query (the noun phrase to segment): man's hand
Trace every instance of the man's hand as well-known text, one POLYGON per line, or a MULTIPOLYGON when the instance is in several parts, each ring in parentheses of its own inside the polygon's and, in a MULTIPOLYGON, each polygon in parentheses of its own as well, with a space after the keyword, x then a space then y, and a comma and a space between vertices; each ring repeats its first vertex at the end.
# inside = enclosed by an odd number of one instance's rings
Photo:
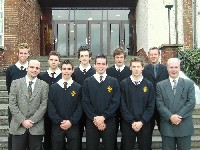
POLYGON ((181 123, 182 119, 182 117, 176 114, 173 114, 170 118, 171 123, 177 125, 179 125, 181 123))
POLYGON ((68 130, 72 125, 70 121, 68 120, 63 120, 60 125, 60 127, 64 130, 68 130))
POLYGON ((105 118, 102 116, 96 116, 95 118, 94 116, 93 122, 95 125, 97 127, 102 124, 104 123, 105 118))
POLYGON ((33 126, 34 122, 30 120, 24 120, 22 123, 23 126, 27 129, 31 128, 33 126))
POLYGON ((98 130, 103 131, 105 130, 106 126, 106 125, 107 124, 103 123, 99 125, 98 126, 98 130))
POLYGON ((136 121, 138 122, 134 122, 132 125, 133 130, 137 132, 140 131, 141 127, 142 129, 143 123, 140 121, 136 121))

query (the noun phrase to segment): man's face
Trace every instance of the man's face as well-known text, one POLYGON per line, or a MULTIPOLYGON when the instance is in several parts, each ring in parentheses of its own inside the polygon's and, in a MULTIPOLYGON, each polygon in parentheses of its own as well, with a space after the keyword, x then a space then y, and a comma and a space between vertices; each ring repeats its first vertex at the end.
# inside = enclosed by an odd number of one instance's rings
POLYGON ((95 68, 97 73, 100 74, 104 74, 107 68, 107 66, 106 59, 104 58, 97 58, 96 61, 95 68))
POLYGON ((179 76, 180 66, 178 62, 174 61, 175 62, 169 62, 167 66, 167 69, 170 77, 174 79, 175 79, 179 76))
POLYGON ((18 59, 21 64, 27 63, 26 62, 29 56, 29 49, 19 49, 18 55, 18 59))
POLYGON ((72 64, 63 64, 61 70, 62 74, 62 78, 65 80, 66 80, 70 79, 72 74, 74 71, 71 65, 72 64))
POLYGON ((159 60, 160 55, 157 49, 153 49, 155 50, 150 50, 149 53, 149 58, 152 64, 156 64, 160 61, 159 60))
POLYGON ((119 67, 122 67, 123 66, 125 61, 124 54, 122 53, 123 54, 115 55, 115 59, 114 57, 115 60, 115 64, 119 67))
POLYGON ((26 68, 27 74, 27 76, 30 78, 28 79, 33 79, 37 77, 37 76, 40 72, 40 63, 36 61, 30 61, 28 67, 26 68))
POLYGON ((58 56, 52 55, 51 55, 48 60, 49 65, 51 69, 55 69, 58 68, 59 62, 60 64, 58 56))
POLYGON ((80 56, 79 60, 81 64, 85 65, 89 64, 89 62, 91 58, 89 55, 89 52, 87 51, 80 51, 80 56))
POLYGON ((132 72, 132 76, 134 77, 138 77, 142 75, 142 72, 144 68, 141 63, 142 62, 132 62, 131 67, 130 65, 130 69, 132 72))

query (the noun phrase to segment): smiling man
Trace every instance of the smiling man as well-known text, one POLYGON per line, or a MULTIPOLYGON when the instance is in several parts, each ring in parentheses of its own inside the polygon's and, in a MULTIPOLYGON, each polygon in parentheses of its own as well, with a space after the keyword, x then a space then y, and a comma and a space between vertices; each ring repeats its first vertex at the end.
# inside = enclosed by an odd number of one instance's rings
POLYGON ((99 142, 101 136, 104 147, 104 150, 116 150, 115 147, 116 130, 115 115, 120 103, 120 94, 119 85, 117 79, 113 78, 114 77, 107 76, 106 72, 107 64, 107 60, 106 56, 104 54, 96 56, 95 61, 96 74, 90 77, 85 80, 82 88, 83 93, 82 94, 82 100, 83 108, 85 112, 87 117, 86 124, 86 149, 89 150, 93 150, 98 149, 99 142))
POLYGON ((62 63, 61 67, 62 77, 58 82, 54 84, 50 87, 48 105, 48 114, 52 121, 52 150, 63 150, 63 148, 65 144, 65 138, 67 138, 68 146, 69 144, 68 149, 73 150, 80 150, 80 141, 79 122, 82 115, 81 98, 81 86, 77 83, 72 80, 71 76, 74 71, 74 67, 72 63, 68 60, 67 60, 62 63))
POLYGON ((180 67, 180 60, 177 58, 170 58, 167 63, 167 67, 169 75, 169 78, 158 83, 156 93, 156 101, 157 109, 160 114, 160 131, 162 138, 162 150, 191 150, 191 136, 193 135, 194 129, 192 118, 192 113, 194 109, 195 105, 195 96, 194 83, 190 80, 184 79, 179 77, 180 67))
MULTIPOLYGON (((17 52, 18 59, 17 63, 14 64, 8 67, 6 71, 6 83, 8 94, 10 93, 10 88, 12 81, 26 76, 27 72, 26 73, 26 69, 28 65, 28 58, 30 54, 29 55, 30 49, 30 48, 27 43, 20 43, 18 47, 18 54, 17 52)), ((12 148, 12 137, 9 133, 8 140, 8 150, 11 150, 12 148)), ((10 108, 9 110, 8 108, 8 122, 10 125, 11 117, 10 108)))
MULTIPOLYGON (((148 54, 150 62, 150 64, 148 64, 144 67, 143 74, 144 78, 148 79, 152 83, 154 87, 154 91, 156 92, 156 84, 161 81, 167 79, 169 77, 168 72, 166 66, 162 64, 159 62, 160 58, 160 52, 158 48, 156 47, 152 47, 151 49, 150 47, 148 54)), ((155 111, 153 116, 151 120, 151 135, 153 135, 153 131, 156 124, 158 127, 159 130, 160 128, 160 117, 158 112, 155 106, 155 111)), ((152 136, 151 137, 152 139, 152 136)))
POLYGON ((36 60, 30 60, 28 66, 26 70, 28 74, 23 78, 12 81, 9 97, 9 104, 10 110, 12 114, 12 118, 10 126, 9 131, 12 135, 12 150, 24 150, 28 149, 33 150, 41 150, 42 146, 42 141, 44 133, 44 120, 43 118, 46 111, 47 106, 48 92, 49 88, 47 84, 43 81, 37 78, 40 71, 40 62, 36 60))

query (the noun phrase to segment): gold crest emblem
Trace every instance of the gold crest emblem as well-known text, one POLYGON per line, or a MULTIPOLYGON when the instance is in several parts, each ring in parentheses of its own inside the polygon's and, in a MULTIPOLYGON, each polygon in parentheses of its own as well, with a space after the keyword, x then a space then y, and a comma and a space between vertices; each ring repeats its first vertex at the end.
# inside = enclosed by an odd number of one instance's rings
POLYGON ((145 86, 143 89, 144 92, 147 92, 148 88, 145 86))
POLYGON ((76 94, 75 90, 74 92, 73 90, 71 93, 72 96, 75 96, 76 94))
POLYGON ((110 86, 109 85, 107 89, 109 93, 112 91, 112 87, 110 86))

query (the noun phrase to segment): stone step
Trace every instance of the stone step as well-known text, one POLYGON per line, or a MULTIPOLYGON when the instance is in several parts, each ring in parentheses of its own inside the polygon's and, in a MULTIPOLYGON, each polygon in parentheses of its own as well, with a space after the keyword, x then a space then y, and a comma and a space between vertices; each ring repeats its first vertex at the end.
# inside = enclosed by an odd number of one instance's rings
MULTIPOLYGON (((153 140, 152 147, 153 150, 161 150, 162 147, 160 146, 162 146, 161 141, 162 140, 160 136, 155 136, 151 139, 153 140)), ((199 150, 200 148, 200 144, 199 139, 200 141, 200 136, 192 136, 191 149, 189 150, 199 150)), ((6 149, 7 147, 7 142, 8 138, 6 137, 0 137, 0 149, 3 150, 1 149, 6 149)), ((84 136, 82 140, 83 140, 82 144, 83 142, 83 150, 85 150, 85 145, 86 139, 84 136)), ((118 143, 118 147, 120 147, 121 138, 119 138, 117 139, 118 143)), ((134 150, 137 150, 138 148, 137 144, 136 142, 134 150)), ((100 145, 98 150, 103 150, 100 145)))
POLYGON ((0 97, 0 104, 8 104, 8 98, 9 100, 8 96, 4 97, 0 97))
POLYGON ((7 91, 7 89, 6 85, 0 85, 0 91, 7 91))
POLYGON ((6 85, 6 80, 0 79, 0 86, 5 85, 6 85))
POLYGON ((8 97, 8 92, 6 91, 0 91, 0 96, 3 97, 8 97))

